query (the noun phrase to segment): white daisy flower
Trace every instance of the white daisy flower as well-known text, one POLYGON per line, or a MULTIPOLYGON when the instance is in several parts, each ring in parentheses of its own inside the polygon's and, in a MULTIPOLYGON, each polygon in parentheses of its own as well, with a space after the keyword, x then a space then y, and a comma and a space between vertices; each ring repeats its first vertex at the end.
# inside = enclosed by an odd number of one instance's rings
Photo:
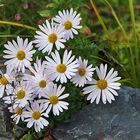
POLYGON ((17 104, 19 105, 17 106, 24 107, 28 104, 28 103, 31 99, 32 100, 33 93, 32 95, 33 91, 32 87, 28 84, 30 83, 25 83, 23 84, 22 84, 15 89, 15 94, 16 92, 15 97, 15 101, 13 101, 17 104))
POLYGON ((10 104, 8 105, 12 104, 13 104, 13 105, 15 109, 18 105, 14 103, 15 96, 12 95, 16 93, 14 93, 14 87, 13 89, 7 90, 6 91, 6 92, 8 96, 3 97, 2 99, 3 99, 5 104, 10 104))
POLYGON ((44 126, 48 126, 49 123, 46 119, 47 116, 48 118, 48 112, 46 112, 46 106, 43 105, 45 104, 40 104, 36 102, 32 102, 31 104, 31 108, 28 106, 26 106, 26 110, 28 110, 24 112, 25 122, 28 122, 27 125, 28 128, 31 128, 34 124, 35 131, 37 132, 41 131, 42 128, 43 130, 44 126))
POLYGON ((32 62, 32 57, 35 52, 35 50, 32 50, 33 46, 32 47, 32 42, 28 43, 28 39, 24 39, 26 40, 24 42, 23 39, 19 37, 17 37, 17 43, 13 40, 12 42, 8 41, 8 43, 3 46, 8 50, 3 50, 6 55, 2 56, 7 59, 11 59, 5 62, 5 65, 7 65, 7 70, 8 68, 11 72, 13 69, 17 69, 18 71, 22 71, 24 74, 25 70, 25 66, 27 68, 31 65, 30 62, 31 60, 32 62))
POLYGON ((60 84, 57 88, 57 84, 55 84, 48 90, 50 91, 47 91, 44 97, 47 99, 41 99, 40 102, 43 102, 46 106, 50 105, 49 106, 47 110, 49 113, 52 108, 52 110, 54 115, 56 116, 57 114, 57 116, 61 113, 59 112, 63 112, 63 109, 67 110, 68 108, 69 103, 68 103, 64 101, 61 100, 64 99, 68 97, 70 95, 68 94, 63 94, 62 96, 63 91, 64 93, 65 87, 62 87, 60 84))
POLYGON ((82 62, 81 56, 80 58, 79 56, 78 63, 79 65, 78 70, 75 76, 73 76, 71 80, 76 86, 82 87, 88 82, 86 81, 91 81, 92 79, 93 71, 96 69, 91 67, 93 66, 91 65, 87 66, 88 62, 89 61, 84 59, 82 62))
POLYGON ((12 90, 8 90, 12 93, 9 93, 9 95, 3 98, 4 102, 8 104, 13 104, 14 102, 14 108, 18 106, 21 107, 25 107, 28 103, 29 101, 33 100, 32 95, 33 97, 33 90, 29 84, 30 83, 28 83, 23 82, 14 89, 12 90))
POLYGON ((116 77, 118 76, 118 72, 113 70, 115 69, 113 67, 107 74, 107 63, 105 66, 102 64, 101 63, 100 68, 96 67, 96 71, 99 78, 99 80, 92 79, 94 80, 88 83, 92 85, 88 86, 83 89, 83 94, 89 94, 87 98, 88 101, 89 99, 91 103, 95 101, 96 99, 96 104, 98 104, 100 100, 102 94, 102 101, 105 105, 107 101, 110 103, 112 103, 112 100, 115 100, 114 95, 117 96, 118 96, 118 93, 114 90, 116 90, 120 89, 120 85, 122 85, 118 82, 116 82, 122 78, 120 77, 116 77))
POLYGON ((10 107, 7 109, 9 109, 11 113, 15 113, 10 117, 16 122, 14 123, 18 124, 21 118, 22 121, 24 121, 24 111, 26 110, 20 107, 12 108, 14 107, 10 107))
POLYGON ((36 95, 40 98, 45 94, 46 90, 48 90, 53 83, 51 79, 49 77, 47 73, 48 73, 46 69, 45 68, 44 60, 42 63, 41 60, 37 60, 36 64, 35 62, 34 65, 34 70, 31 66, 30 69, 33 74, 34 75, 31 75, 25 74, 24 79, 28 81, 30 83, 31 83, 32 88, 33 87, 35 97, 36 95))
POLYGON ((39 60, 37 56, 36 63, 34 63, 34 68, 36 72, 33 73, 41 72, 44 72, 45 68, 45 64, 43 60, 42 62, 40 58, 39 60))
POLYGON ((75 29, 80 29, 83 27, 79 25, 81 20, 80 14, 77 14, 77 11, 73 11, 73 8, 71 8, 70 11, 68 10, 59 11, 58 14, 54 19, 54 21, 58 23, 63 25, 66 32, 65 37, 66 41, 67 40, 71 39, 69 38, 73 39, 73 34, 78 35, 78 31, 75 29))
POLYGON ((57 50, 60 50, 60 48, 64 48, 65 47, 63 43, 67 41, 64 38, 65 32, 63 26, 59 25, 60 26, 54 25, 53 20, 51 24, 50 24, 48 20, 46 20, 46 24, 40 25, 39 26, 39 27, 41 31, 36 31, 36 33, 34 43, 38 44, 35 46, 38 47, 38 50, 42 50, 43 53, 48 52, 50 55, 50 53, 52 50, 54 45, 56 46, 57 50))
POLYGON ((11 88, 12 79, 10 75, 10 73, 6 72, 4 75, 1 70, 0 72, 0 98, 2 98, 4 94, 4 91, 7 89, 11 88))
POLYGON ((75 56, 72 56, 72 51, 69 51, 69 53, 66 49, 63 55, 63 59, 62 62, 59 54, 58 51, 55 51, 55 53, 52 52, 51 55, 53 59, 51 59, 51 58, 47 56, 45 57, 47 61, 45 62, 46 64, 46 68, 48 71, 49 76, 54 80, 56 80, 57 83, 60 80, 61 83, 65 83, 67 82, 67 78, 69 79, 76 74, 77 68, 78 67, 77 60, 74 60, 75 56))

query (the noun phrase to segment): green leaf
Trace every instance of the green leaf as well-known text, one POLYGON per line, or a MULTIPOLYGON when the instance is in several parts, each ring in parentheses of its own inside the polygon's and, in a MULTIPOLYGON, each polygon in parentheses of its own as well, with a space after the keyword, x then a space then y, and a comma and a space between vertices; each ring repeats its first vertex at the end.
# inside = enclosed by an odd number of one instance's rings
POLYGON ((32 135, 30 134, 26 134, 25 136, 24 134, 23 140, 32 140, 32 135))
POLYGON ((39 16, 45 17, 49 17, 50 15, 50 11, 48 10, 44 10, 37 12, 41 15, 39 16))

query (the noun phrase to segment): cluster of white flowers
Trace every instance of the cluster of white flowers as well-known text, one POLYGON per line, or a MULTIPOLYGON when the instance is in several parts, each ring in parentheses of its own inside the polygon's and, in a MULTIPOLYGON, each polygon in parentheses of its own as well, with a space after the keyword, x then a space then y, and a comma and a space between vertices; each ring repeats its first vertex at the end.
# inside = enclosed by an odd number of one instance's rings
POLYGON ((10 106, 9 111, 14 114, 11 116, 17 125, 20 120, 26 122, 28 128, 34 126, 36 133, 42 129, 50 123, 47 120, 51 111, 56 117, 63 111, 68 109, 69 103, 64 100, 69 96, 69 92, 64 94, 65 86, 61 84, 63 84, 71 81, 76 86, 83 87, 83 94, 88 94, 87 98, 91 103, 96 100, 97 105, 99 102, 101 97, 104 104, 108 101, 110 103, 115 100, 114 95, 118 96, 116 90, 120 89, 120 85, 117 81, 121 79, 121 77, 118 77, 118 72, 112 68, 107 74, 107 65, 100 64, 100 68, 97 67, 93 68, 92 64, 88 65, 88 60, 80 58, 82 57, 77 58, 73 55, 71 50, 67 51, 64 44, 67 40, 75 38, 73 36, 78 34, 77 29, 81 29, 80 22, 80 14, 76 14, 78 13, 72 9, 69 10, 63 10, 63 12, 59 11, 57 16, 52 19, 51 23, 47 20, 43 25, 39 25, 40 31, 36 31, 35 40, 31 42, 28 41, 28 39, 23 40, 23 39, 17 36, 17 41, 9 41, 4 45, 6 49, 4 51, 4 58, 9 60, 5 61, 6 69, 6 73, 1 72, 0 77, 0 97, 3 98, 4 102, 10 106), (36 61, 32 66, 33 56, 36 51, 33 48, 34 43, 38 50, 44 53, 47 52, 48 54, 43 60, 36 58, 36 61), (95 69, 99 80, 93 79, 93 74, 95 69), (57 51, 61 49, 65 50, 61 54, 57 51), (3 96, 4 92, 6 95, 3 96))

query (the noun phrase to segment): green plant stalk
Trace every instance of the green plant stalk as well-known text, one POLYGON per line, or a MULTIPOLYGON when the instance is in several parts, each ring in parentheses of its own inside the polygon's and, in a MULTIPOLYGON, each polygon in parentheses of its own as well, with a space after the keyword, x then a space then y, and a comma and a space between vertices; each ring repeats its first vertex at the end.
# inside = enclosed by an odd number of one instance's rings
POLYGON ((130 51, 130 57, 131 55, 130 59, 133 71, 133 75, 135 80, 136 78, 136 73, 134 61, 134 57, 132 51, 132 50, 129 44, 130 44, 129 40, 126 34, 126 32, 118 17, 117 16, 116 12, 115 11, 111 5, 107 0, 104 0, 106 3, 110 8, 112 12, 112 14, 114 17, 116 21, 123 33, 126 40, 128 44, 129 52, 128 51, 126 47, 126 49, 127 55, 129 59, 129 55, 128 55, 130 51))
MULTIPOLYGON (((112 14, 114 17, 118 25, 122 31, 125 38, 128 44, 129 44, 129 40, 126 34, 126 32, 118 17, 115 11, 111 5, 108 1, 109 0, 104 0, 106 3, 110 8, 112 12, 112 14)), ((127 48, 126 49, 127 56, 129 56, 129 52, 127 48)))
MULTIPOLYGON (((129 6, 130 10, 131 18, 133 29, 134 36, 135 50, 135 54, 131 54, 134 56, 136 56, 136 63, 138 66, 139 61, 138 58, 138 44, 136 31, 135 22, 135 16, 134 11, 133 0, 129 0, 129 6)), ((135 76, 134 74, 135 78, 136 82, 137 80, 136 76, 137 78, 136 72, 136 68, 135 71, 135 76)), ((134 66, 135 68, 135 63, 134 66)), ((132 49, 130 50, 132 51, 132 49)), ((131 52, 131 53, 132 53, 133 52, 131 52)), ((133 59, 134 59, 134 58, 133 57, 133 59)))
POLYGON ((97 56, 91 55, 89 56, 98 60, 100 60, 107 63, 111 65, 112 64, 108 63, 110 62, 97 56))
POLYGON ((139 64, 138 55, 138 44, 136 31, 135 22, 135 16, 134 11, 133 0, 129 0, 129 5, 131 17, 132 24, 133 28, 134 38, 135 48, 136 62, 137 66, 139 64))
POLYGON ((94 5, 93 0, 89 0, 91 5, 92 5, 94 11, 97 17, 100 22, 100 23, 102 26, 104 31, 108 37, 109 38, 112 36, 110 35, 106 26, 104 22, 97 9, 96 8, 95 3, 94 5))
POLYGON ((112 14, 114 17, 116 21, 123 33, 126 40, 128 40, 125 30, 123 27, 123 26, 120 21, 118 17, 117 16, 116 12, 115 11, 111 5, 107 0, 104 0, 106 3, 110 8, 112 12, 112 14))
MULTIPOLYGON (((6 38, 4 37, 10 38, 17 37, 17 35, 0 35, 0 38, 6 38)), ((20 37, 33 37, 30 35, 20 35, 20 37)))
POLYGON ((8 21, 4 21, 0 20, 0 24, 5 24, 10 25, 17 26, 29 29, 36 31, 38 29, 31 26, 27 25, 14 22, 8 21))

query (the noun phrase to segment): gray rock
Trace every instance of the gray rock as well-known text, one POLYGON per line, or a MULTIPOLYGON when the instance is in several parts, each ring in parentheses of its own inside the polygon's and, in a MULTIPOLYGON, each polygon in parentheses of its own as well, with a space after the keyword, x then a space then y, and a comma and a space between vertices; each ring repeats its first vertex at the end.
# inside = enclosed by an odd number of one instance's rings
POLYGON ((112 104, 107 104, 105 105, 101 103, 98 105, 94 104, 94 103, 87 106, 75 114, 74 113, 71 119, 70 123, 68 123, 58 126, 54 131, 54 136, 59 140, 140 140, 140 89, 135 89, 128 87, 122 87, 120 91, 119 90, 119 95, 116 99, 112 104))
MULTIPOLYGON (((12 134, 11 130, 12 130, 10 118, 10 115, 6 105, 4 104, 2 100, 0 100, 0 140, 11 140, 12 138, 12 134)), ((5 70, 5 67, 0 67, 0 71, 1 69, 4 73, 5 70)), ((5 62, 2 60, 0 60, 0 64, 2 64, 5 62)))
POLYGON ((7 108, 0 99, 0 140, 11 140, 12 136, 12 131, 11 133, 12 127, 11 126, 9 113, 7 108))

